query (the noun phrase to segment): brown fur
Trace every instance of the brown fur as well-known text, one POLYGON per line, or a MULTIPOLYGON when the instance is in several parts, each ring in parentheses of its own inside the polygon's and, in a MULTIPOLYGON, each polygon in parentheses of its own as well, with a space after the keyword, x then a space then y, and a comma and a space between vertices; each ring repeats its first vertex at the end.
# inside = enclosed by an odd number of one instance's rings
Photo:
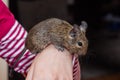
POLYGON ((73 53, 81 55, 86 53, 88 45, 88 41, 85 35, 85 31, 84 25, 82 29, 84 29, 84 30, 81 30, 80 27, 82 27, 82 24, 79 28, 79 26, 75 27, 70 24, 67 22, 63 20, 55 18, 51 18, 46 20, 45 20, 41 22, 36 25, 29 31, 26 41, 26 47, 31 51, 34 53, 36 53, 40 52, 48 45, 52 43, 58 50, 63 51, 65 47, 66 48, 70 51, 71 54, 73 54, 73 53), (76 37, 71 37, 70 32, 73 31, 76 33, 75 36, 76 37), (82 42, 82 46, 77 46, 78 42, 82 42))

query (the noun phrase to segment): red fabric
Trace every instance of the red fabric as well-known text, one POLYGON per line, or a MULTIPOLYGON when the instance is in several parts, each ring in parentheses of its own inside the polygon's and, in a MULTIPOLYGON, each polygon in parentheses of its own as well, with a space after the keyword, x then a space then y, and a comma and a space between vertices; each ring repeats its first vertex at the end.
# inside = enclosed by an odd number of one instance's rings
POLYGON ((2 37, 5 36, 10 29, 13 25, 15 22, 14 16, 13 15, 2 1, 0 0, 0 41, 2 37))

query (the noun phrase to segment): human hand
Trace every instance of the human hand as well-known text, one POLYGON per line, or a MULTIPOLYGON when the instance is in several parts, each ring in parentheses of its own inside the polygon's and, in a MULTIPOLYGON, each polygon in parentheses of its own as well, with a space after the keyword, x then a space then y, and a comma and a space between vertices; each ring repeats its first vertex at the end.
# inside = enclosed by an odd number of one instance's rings
POLYGON ((37 55, 31 66, 27 76, 26 79, 27 80, 73 80, 72 67, 73 69, 72 60, 72 55, 70 55, 70 53, 66 50, 65 50, 62 52, 57 50, 53 45, 49 45, 48 47, 44 49, 41 53, 37 55))

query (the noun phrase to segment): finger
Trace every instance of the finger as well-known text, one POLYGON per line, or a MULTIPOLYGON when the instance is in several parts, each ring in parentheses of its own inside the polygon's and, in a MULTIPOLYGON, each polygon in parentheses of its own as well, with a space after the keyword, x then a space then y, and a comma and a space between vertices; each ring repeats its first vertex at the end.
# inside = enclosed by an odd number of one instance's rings
POLYGON ((29 71, 27 75, 26 80, 34 80, 32 79, 33 77, 33 73, 34 65, 32 64, 29 71))

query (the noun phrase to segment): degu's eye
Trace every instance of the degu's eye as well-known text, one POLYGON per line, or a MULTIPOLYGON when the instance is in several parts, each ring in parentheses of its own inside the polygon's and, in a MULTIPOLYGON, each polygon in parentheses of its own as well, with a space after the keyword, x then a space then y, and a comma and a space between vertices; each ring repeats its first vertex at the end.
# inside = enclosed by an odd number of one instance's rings
POLYGON ((82 46, 83 45, 82 42, 78 42, 78 44, 77 42, 78 46, 82 46))

